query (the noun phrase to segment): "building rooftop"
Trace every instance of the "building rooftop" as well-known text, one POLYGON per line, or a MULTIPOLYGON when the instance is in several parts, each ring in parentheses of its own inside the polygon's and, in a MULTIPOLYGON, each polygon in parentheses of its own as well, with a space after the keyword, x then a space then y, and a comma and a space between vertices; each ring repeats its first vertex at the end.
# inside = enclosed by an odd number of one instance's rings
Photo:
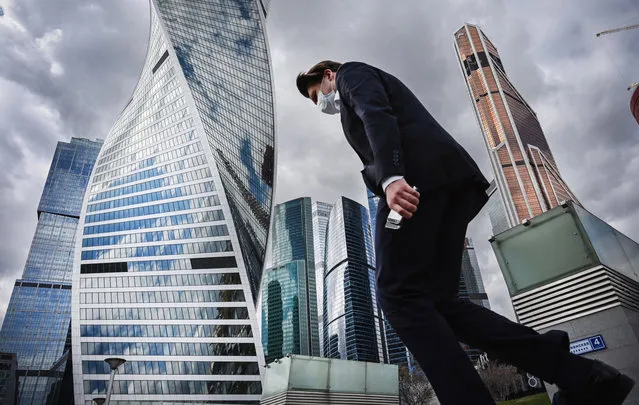
POLYGON ((525 223, 512 228, 492 238, 491 242, 511 295, 519 294, 548 283, 597 266, 603 266, 634 282, 639 284, 639 245, 634 241, 583 208, 571 202, 567 202, 529 220, 525 223))
POLYGON ((295 355, 291 355, 275 361, 267 366, 263 384, 263 399, 283 393, 292 391, 313 392, 342 393, 397 397, 399 393, 398 370, 396 365, 352 361, 295 355))

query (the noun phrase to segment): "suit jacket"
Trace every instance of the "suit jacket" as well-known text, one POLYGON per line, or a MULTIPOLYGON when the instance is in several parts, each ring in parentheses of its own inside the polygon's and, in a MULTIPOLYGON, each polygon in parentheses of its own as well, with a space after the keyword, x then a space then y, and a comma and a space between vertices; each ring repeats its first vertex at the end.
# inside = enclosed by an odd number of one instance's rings
POLYGON ((384 196, 382 182, 392 175, 402 175, 409 184, 417 186, 422 192, 464 181, 471 180, 483 191, 488 187, 488 183, 472 158, 437 122, 412 92, 397 78, 375 67, 359 62, 347 62, 337 70, 336 85, 341 101, 340 109, 341 121, 346 138, 361 160, 364 166, 362 173, 366 185, 375 195, 384 196))

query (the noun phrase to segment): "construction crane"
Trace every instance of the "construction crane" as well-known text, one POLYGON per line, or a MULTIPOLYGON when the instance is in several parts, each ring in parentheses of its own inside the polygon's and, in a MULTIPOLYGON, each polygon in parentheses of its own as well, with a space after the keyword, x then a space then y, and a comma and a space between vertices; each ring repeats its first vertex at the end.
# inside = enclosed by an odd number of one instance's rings
POLYGON ((632 25, 618 28, 604 31, 597 33, 596 36, 599 37, 603 35, 605 35, 623 31, 626 31, 634 29, 639 28, 639 24, 634 24, 636 25, 632 25))
MULTIPOLYGON (((639 24, 633 24, 635 25, 631 25, 613 29, 603 31, 596 34, 596 37, 598 37, 609 34, 625 31, 627 31, 639 28, 639 24)), ((629 91, 636 87, 639 87, 639 82, 634 82, 626 89, 629 91)))

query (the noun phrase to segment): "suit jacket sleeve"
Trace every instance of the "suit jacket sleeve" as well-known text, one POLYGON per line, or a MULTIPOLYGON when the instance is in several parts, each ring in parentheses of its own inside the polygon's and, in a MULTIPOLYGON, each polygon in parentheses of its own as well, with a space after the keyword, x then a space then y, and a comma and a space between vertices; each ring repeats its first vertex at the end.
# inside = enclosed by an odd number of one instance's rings
POLYGON ((369 65, 357 63, 351 65, 346 69, 340 69, 337 76, 338 88, 342 102, 350 106, 362 122, 374 156, 374 167, 377 187, 381 187, 382 182, 390 176, 405 176, 400 133, 397 118, 390 103, 387 93, 377 72, 369 65))

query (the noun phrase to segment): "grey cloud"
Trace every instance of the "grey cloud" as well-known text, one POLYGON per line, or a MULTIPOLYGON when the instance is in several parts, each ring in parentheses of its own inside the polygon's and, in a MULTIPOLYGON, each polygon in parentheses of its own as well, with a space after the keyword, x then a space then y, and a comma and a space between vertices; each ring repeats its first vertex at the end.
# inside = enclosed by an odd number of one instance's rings
POLYGON ((0 227, 4 230, 0 247, 0 320, 4 315, 14 281, 21 274, 36 224, 36 209, 57 140, 67 141, 73 136, 92 138, 104 137, 134 86, 144 57, 148 30, 148 4, 143 1, 88 2, 56 1, 37 2, 29 0, 5 4, 5 15, 0 18, 0 98, 0 204, 0 227))
MULTIPOLYGON (((492 177, 485 148, 453 50, 452 35, 464 22, 479 23, 500 51, 508 75, 539 116, 563 175, 587 208, 639 240, 638 181, 636 177, 639 128, 629 114, 629 93, 624 90, 630 81, 639 80, 635 68, 639 63, 639 31, 595 39, 595 32, 621 25, 637 15, 635 0, 543 0, 535 2, 457 0, 445 2, 403 1, 396 5, 387 1, 321 1, 278 0, 272 2, 267 26, 273 58, 279 133, 277 202, 304 195, 332 203, 342 194, 366 204, 358 159, 343 138, 338 118, 321 116, 317 109, 298 94, 294 84, 295 75, 321 59, 360 60, 378 65, 404 80, 437 118, 476 158, 485 175, 492 177)), ((148 32, 148 4, 146 0, 83 1, 59 0, 13 0, 0 21, 0 133, 13 136, 0 142, 0 225, 6 230, 0 253, 0 308, 4 308, 12 282, 22 268, 35 223, 35 209, 56 140, 68 140, 70 136, 104 137, 133 90, 144 59, 148 32), (61 30, 61 38, 47 53, 37 48, 37 39, 61 30), (5 25, 11 14, 21 22, 25 32, 8 34, 5 25), (51 74, 51 63, 58 62, 64 74, 51 74), (48 111, 50 119, 42 119, 41 112, 48 111)), ((469 233, 475 241, 491 303, 500 313, 513 316, 506 289, 488 241, 491 226, 483 213, 471 225, 469 233)))
MULTIPOLYGON (((639 239, 636 223, 638 216, 636 190, 639 185, 633 174, 636 138, 639 131, 628 110, 628 95, 615 65, 619 65, 629 77, 638 61, 636 31, 630 41, 625 37, 595 39, 597 31, 623 24, 636 11, 631 0, 606 2, 588 1, 495 2, 457 1, 434 5, 421 2, 402 2, 402 7, 389 7, 387 2, 322 2, 321 6, 284 0, 273 3, 269 23, 269 34, 275 57, 275 71, 279 111, 287 110, 288 116, 280 115, 280 167, 304 163, 296 159, 299 154, 308 155, 310 151, 320 157, 334 154, 335 143, 322 144, 322 139, 337 130, 332 126, 314 127, 311 133, 295 131, 301 122, 315 119, 293 86, 294 75, 321 59, 360 60, 375 64, 395 74, 407 83, 435 116, 473 155, 486 175, 492 177, 486 152, 452 46, 452 33, 466 22, 478 23, 499 49, 507 71, 515 85, 537 112, 562 172, 577 195, 588 209, 639 239)), ((489 244, 490 224, 483 213, 471 225, 469 233, 475 240, 487 290, 496 311, 512 317, 512 310, 504 282, 489 244)), ((298 174, 279 171, 278 201, 295 195, 297 187, 286 194, 280 191, 289 184, 298 184, 295 179, 315 176, 322 189, 311 188, 298 194, 319 194, 334 178, 347 183, 344 193, 363 188, 358 172, 344 173, 346 164, 327 164, 320 173, 310 167, 298 174)), ((363 191, 359 201, 365 203, 363 191)))

